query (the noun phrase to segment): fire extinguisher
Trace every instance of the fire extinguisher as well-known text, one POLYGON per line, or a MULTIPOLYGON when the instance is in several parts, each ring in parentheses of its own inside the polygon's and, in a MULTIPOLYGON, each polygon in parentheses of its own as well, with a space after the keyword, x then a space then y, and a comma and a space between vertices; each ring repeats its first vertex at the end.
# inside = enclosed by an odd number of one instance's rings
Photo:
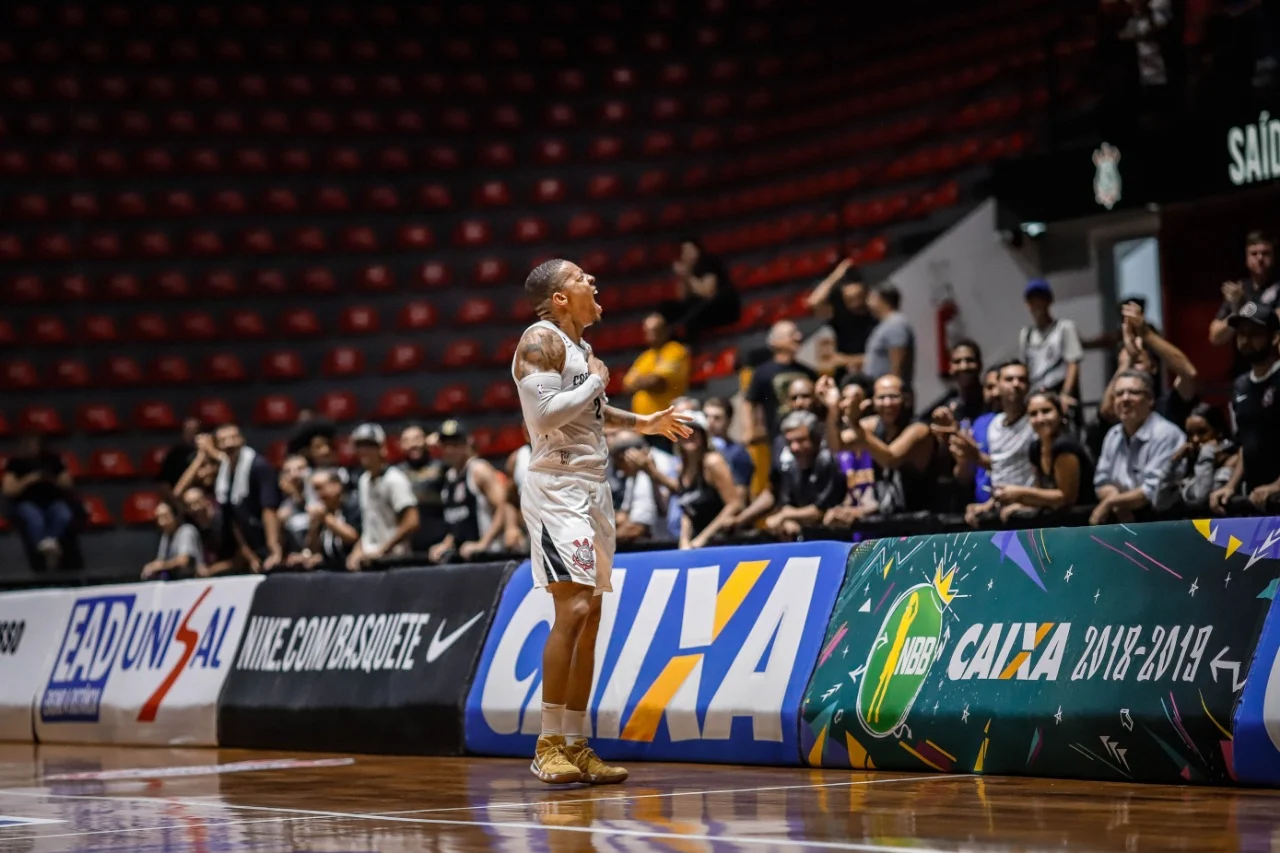
POLYGON ((965 336, 964 325, 952 286, 948 283, 943 283, 935 290, 935 315, 937 350, 938 377, 946 379, 950 374, 950 351, 953 345, 965 336))

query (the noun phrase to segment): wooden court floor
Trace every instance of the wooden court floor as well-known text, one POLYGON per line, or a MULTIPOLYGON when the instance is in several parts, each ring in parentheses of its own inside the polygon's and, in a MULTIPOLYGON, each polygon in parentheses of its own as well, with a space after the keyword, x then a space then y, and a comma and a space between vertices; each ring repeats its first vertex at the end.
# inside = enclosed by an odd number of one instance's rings
POLYGON ((420 851, 674 851, 680 853, 729 850, 964 851, 1092 850, 1117 851, 1280 851, 1280 792, 1005 778, 666 764, 632 764, 632 779, 622 786, 550 788, 532 778, 525 762, 513 760, 331 756, 202 749, 154 749, 0 745, 0 852, 21 851, 323 851, 329 853, 420 851), (292 766, 263 765, 271 759, 293 760, 292 766))

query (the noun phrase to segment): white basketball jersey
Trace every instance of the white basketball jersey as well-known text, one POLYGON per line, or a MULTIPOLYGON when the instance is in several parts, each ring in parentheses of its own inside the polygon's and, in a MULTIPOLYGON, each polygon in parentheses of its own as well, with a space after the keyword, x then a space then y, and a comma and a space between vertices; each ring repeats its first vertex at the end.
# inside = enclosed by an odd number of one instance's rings
MULTIPOLYGON (((603 479, 608 458, 608 451, 603 432, 606 396, 602 393, 572 420, 557 430, 542 434, 530 433, 532 451, 528 466, 529 471, 578 474, 595 479, 603 479)), ((562 388, 569 389, 582 384, 589 377, 588 360, 592 351, 586 342, 576 343, 560 329, 549 321, 540 321, 532 325, 529 329, 540 327, 552 330, 563 339, 566 351, 565 364, 561 374, 562 388)), ((519 385, 513 358, 512 375, 519 385)), ((532 421, 525 412, 525 421, 528 425, 532 421)))

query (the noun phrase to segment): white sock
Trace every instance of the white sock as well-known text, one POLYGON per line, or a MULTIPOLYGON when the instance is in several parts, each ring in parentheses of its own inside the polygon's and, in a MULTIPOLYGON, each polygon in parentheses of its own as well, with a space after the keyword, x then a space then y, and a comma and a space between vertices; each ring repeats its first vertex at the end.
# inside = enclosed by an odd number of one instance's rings
POLYGON ((564 704, 555 705, 544 702, 542 706, 542 727, 541 734, 546 735, 558 735, 564 733, 563 720, 565 712, 564 704))
POLYGON ((571 743, 586 741, 588 736, 586 727, 587 723, 587 712, 565 709, 563 716, 563 724, 566 740, 571 743))

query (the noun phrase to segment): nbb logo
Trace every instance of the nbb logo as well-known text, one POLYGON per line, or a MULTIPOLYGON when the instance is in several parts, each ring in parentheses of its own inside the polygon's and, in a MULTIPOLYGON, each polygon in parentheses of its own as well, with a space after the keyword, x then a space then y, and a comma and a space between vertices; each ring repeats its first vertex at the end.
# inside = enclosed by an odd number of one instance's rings
MULTIPOLYGON (((783 706, 795 672, 819 573, 819 557, 792 557, 779 568, 777 560, 742 561, 727 572, 721 565, 684 569, 616 569, 613 575, 614 594, 605 597, 597 649, 594 686, 595 737, 643 743, 654 742, 664 722, 669 741, 729 740, 735 718, 749 718, 754 741, 783 743, 783 706)), ((537 734, 540 724, 541 682, 541 644, 551 617, 550 597, 543 589, 529 589, 501 632, 481 688, 481 711, 484 722, 495 735, 537 734)), ((814 614, 815 643, 825 625, 826 612, 814 614)))
MULTIPOLYGON (((136 594, 120 594, 80 598, 70 612, 67 628, 40 704, 41 719, 45 722, 97 722, 104 692, 113 673, 164 676, 148 695, 137 716, 139 722, 153 722, 163 700, 186 669, 223 667, 222 650, 236 607, 202 607, 213 587, 206 587, 188 608, 151 609, 139 606, 136 594), (177 646, 177 655, 169 654, 177 646)), ((153 596, 144 592, 143 601, 153 596)))

